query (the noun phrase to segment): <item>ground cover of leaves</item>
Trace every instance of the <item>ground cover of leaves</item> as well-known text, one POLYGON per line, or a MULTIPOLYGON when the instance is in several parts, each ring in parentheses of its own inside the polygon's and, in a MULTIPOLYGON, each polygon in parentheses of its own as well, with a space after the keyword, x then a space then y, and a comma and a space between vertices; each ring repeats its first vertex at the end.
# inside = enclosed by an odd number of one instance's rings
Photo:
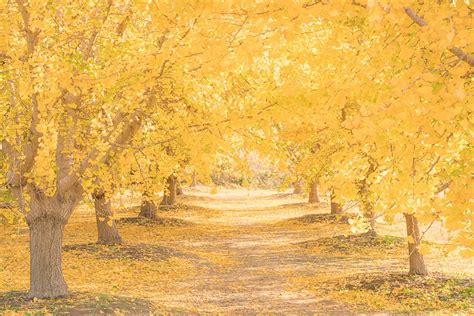
POLYGON ((398 223, 400 228, 390 226, 391 235, 384 235, 383 224, 377 237, 352 234, 344 217, 329 216, 327 204, 306 205, 301 195, 283 194, 273 191, 224 190, 216 195, 210 195, 208 188, 201 187, 188 190, 177 207, 159 213, 159 221, 152 222, 137 217, 139 201, 135 201, 133 208, 117 206, 118 226, 125 244, 113 247, 96 245, 95 217, 90 205, 82 205, 74 214, 66 228, 63 246, 63 270, 72 296, 52 300, 27 300, 29 264, 27 227, 21 222, 0 228, 0 310, 7 313, 22 312, 34 313, 39 312, 90 314, 208 313, 268 313, 297 314, 337 312, 413 312, 417 311, 472 312, 473 300, 472 261, 454 257, 445 257, 436 251, 426 256, 426 262, 431 273, 429 277, 408 277, 403 223, 398 223), (394 236, 392 231, 399 231, 400 235, 394 236))

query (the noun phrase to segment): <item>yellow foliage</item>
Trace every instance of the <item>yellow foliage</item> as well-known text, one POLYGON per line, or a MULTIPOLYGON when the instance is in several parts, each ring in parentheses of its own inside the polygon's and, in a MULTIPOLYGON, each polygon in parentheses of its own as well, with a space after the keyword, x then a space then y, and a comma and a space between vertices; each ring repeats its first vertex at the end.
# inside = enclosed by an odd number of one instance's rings
MULTIPOLYGON (((191 173, 197 174, 201 182, 209 182, 220 160, 228 160, 242 175, 244 188, 251 186, 250 172, 246 163, 250 152, 257 151, 287 175, 285 181, 320 182, 322 188, 331 189, 337 202, 356 206, 360 215, 350 220, 353 232, 365 232, 369 226, 367 218, 392 218, 407 213, 414 214, 421 225, 426 226, 438 219, 450 233, 450 240, 466 256, 471 256, 473 226, 472 201, 472 141, 473 77, 472 10, 468 1, 258 1, 123 1, 26 1, 3 1, 0 5, 0 127, 2 180, 14 194, 24 215, 33 212, 43 217, 49 210, 66 222, 83 198, 101 190, 111 197, 115 192, 127 190, 154 197, 167 190, 167 179, 188 179, 191 173)), ((214 185, 209 193, 218 194, 214 185)), ((407 242, 416 243, 410 235, 407 242)))

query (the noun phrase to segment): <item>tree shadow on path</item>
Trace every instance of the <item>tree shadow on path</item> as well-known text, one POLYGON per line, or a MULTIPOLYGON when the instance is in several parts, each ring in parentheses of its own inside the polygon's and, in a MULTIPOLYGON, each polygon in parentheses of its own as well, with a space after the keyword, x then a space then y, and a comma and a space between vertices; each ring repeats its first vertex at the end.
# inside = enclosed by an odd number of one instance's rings
POLYGON ((53 299, 28 299, 26 291, 12 291, 8 292, 0 293, 0 311, 11 312, 26 314, 27 312, 42 313, 52 313, 55 315, 94 315, 101 314, 105 315, 120 314, 147 315, 153 312, 153 305, 150 301, 128 297, 114 296, 96 293, 74 292, 70 295, 66 297, 53 299))
POLYGON ((167 260, 173 257, 187 257, 187 255, 179 252, 176 250, 171 248, 154 245, 139 243, 141 244, 130 245, 132 244, 110 246, 93 243, 83 244, 66 245, 62 247, 65 252, 72 252, 80 256, 84 252, 91 254, 100 259, 108 260, 115 259, 121 260, 126 259, 148 261, 162 261, 167 260))

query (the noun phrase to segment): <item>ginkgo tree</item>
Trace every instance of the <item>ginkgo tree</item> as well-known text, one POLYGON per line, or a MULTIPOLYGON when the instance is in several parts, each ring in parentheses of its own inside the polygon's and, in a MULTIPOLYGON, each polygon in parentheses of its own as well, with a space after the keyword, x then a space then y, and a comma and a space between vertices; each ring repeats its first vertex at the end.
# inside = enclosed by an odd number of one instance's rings
MULTIPOLYGON (((371 185, 373 207, 389 217, 402 212, 406 218, 410 261, 410 273, 427 274, 422 255, 423 247, 420 241, 424 233, 419 230, 418 220, 430 227, 432 221, 439 219, 449 228, 453 210, 457 209, 457 223, 465 228, 459 232, 458 245, 472 246, 472 239, 466 237, 466 232, 470 232, 471 208, 467 196, 461 196, 454 200, 437 194, 446 189, 456 191, 458 185, 468 190, 464 172, 456 174, 449 170, 460 168, 469 173, 462 154, 469 150, 469 134, 462 126, 469 123, 470 104, 472 100, 472 94, 467 93, 471 82, 469 55, 453 44, 455 28, 461 35, 469 27, 469 10, 465 4, 440 3, 435 6, 429 6, 429 16, 436 15, 435 28, 428 32, 419 28, 421 17, 413 12, 425 12, 426 6, 403 7, 395 3, 364 7, 360 9, 362 13, 368 14, 367 25, 372 27, 369 34, 378 36, 366 53, 366 66, 360 81, 352 79, 345 94, 347 99, 356 100, 358 105, 345 126, 351 129, 354 139, 351 143, 360 149, 358 153, 362 159, 355 159, 353 148, 347 151, 345 160, 358 164, 364 164, 372 172, 364 177, 371 185), (382 49, 388 52, 383 56, 376 53, 382 49), (356 146, 358 139, 363 140, 362 146, 356 146), (356 86, 365 87, 355 91, 356 86), (446 20, 449 15, 453 21, 446 20)), ((465 50, 468 44, 463 37, 459 37, 459 45, 465 50)), ((351 174, 354 169, 354 163, 347 172, 351 174)), ((461 251, 467 256, 468 248, 461 251)))
POLYGON ((73 210, 82 198, 84 190, 80 181, 90 169, 95 169, 99 162, 108 160, 120 150, 119 146, 111 146, 112 142, 121 145, 130 140, 139 125, 139 117, 134 110, 130 97, 133 90, 123 90, 119 100, 114 100, 114 95, 107 91, 134 73, 129 73, 131 57, 120 53, 126 46, 141 45, 139 40, 122 40, 116 29, 125 17, 125 13, 111 15, 112 10, 122 11, 120 7, 114 7, 111 1, 100 6, 81 2, 69 7, 17 1, 4 4, 2 10, 2 20, 10 20, 10 25, 2 30, 2 46, 5 50, 2 77, 3 94, 9 98, 2 105, 2 113, 4 117, 2 137, 2 149, 10 160, 6 177, 9 189, 17 200, 29 226, 30 238, 30 297, 53 297, 67 294, 67 287, 61 271, 61 243, 64 227, 73 210), (103 77, 110 79, 99 86, 96 79, 103 77), (104 53, 100 59, 95 57, 99 52, 99 46, 104 53), (104 126, 100 119, 101 115, 109 123, 104 126), (111 47, 115 47, 117 54, 112 54, 111 47))
MULTIPOLYGON (((317 21, 315 29, 310 31, 301 30, 298 39, 280 43, 285 46, 270 70, 263 62, 255 66, 267 73, 266 79, 273 83, 263 85, 273 98, 269 103, 277 101, 280 105, 274 114, 287 130, 280 133, 280 138, 297 124, 327 127, 342 146, 338 146, 336 154, 328 156, 328 165, 336 172, 328 172, 328 186, 338 189, 345 200, 357 200, 373 229, 375 217, 382 216, 389 222, 396 215, 403 215, 406 220, 411 274, 427 274, 422 254, 427 246, 421 243, 424 233, 417 222, 423 223, 429 230, 433 221, 440 220, 448 229, 457 232, 451 242, 461 248, 461 255, 472 255, 472 203, 466 194, 470 188, 468 181, 472 174, 466 156, 471 151, 469 130, 472 99, 472 57, 469 53, 472 43, 467 42, 471 11, 466 3, 439 2, 435 4, 401 3, 394 1, 365 1, 348 3, 313 1, 306 6, 317 21)), ((313 134, 318 128, 309 128, 306 137, 297 134, 292 140, 308 150, 331 142, 331 134, 316 141, 313 134)), ((315 156, 308 155, 307 166, 323 162, 315 156)), ((278 123, 270 116, 266 121, 274 126, 278 123)), ((308 167, 306 176, 315 176, 308 167)))
POLYGON ((1 148, 6 160, 6 182, 29 226, 30 242, 30 297, 54 297, 67 295, 67 286, 61 271, 61 243, 65 226, 75 208, 86 195, 93 196, 96 203, 98 230, 114 230, 110 201, 117 188, 139 176, 126 170, 120 165, 135 165, 135 171, 146 166, 139 191, 156 190, 147 183, 163 187, 163 179, 172 177, 188 164, 201 174, 206 175, 204 161, 236 135, 242 147, 251 148, 256 142, 265 154, 288 148, 273 146, 280 142, 298 143, 305 154, 300 170, 309 181, 322 176, 326 186, 334 188, 343 199, 358 199, 371 220, 377 213, 389 220, 398 214, 406 218, 411 273, 426 274, 419 222, 428 226, 438 219, 454 234, 450 245, 460 246, 463 255, 472 256, 472 162, 472 90, 474 61, 470 41, 472 10, 467 2, 357 1, 289 1, 278 3, 271 1, 161 1, 91 0, 46 2, 37 0, 15 0, 2 3, 0 9, 0 74, 1 148), (301 126, 301 134, 291 137, 294 124, 301 126), (192 146, 203 136, 209 146, 192 146), (115 183, 109 180, 117 173, 122 177, 115 183), (165 158, 161 166, 151 160, 165 158))
POLYGON ((456 226, 456 236, 451 242, 461 246, 461 255, 470 256, 472 244, 472 206, 466 193, 471 189, 467 179, 472 173, 465 155, 471 151, 469 130, 472 99, 472 57, 467 52, 471 43, 466 42, 470 19, 470 10, 466 4, 439 3, 432 5, 403 6, 396 2, 379 3, 370 1, 366 3, 354 3, 341 6, 332 3, 315 5, 313 10, 320 10, 320 15, 334 22, 343 22, 331 30, 338 36, 333 39, 340 49, 331 51, 331 59, 341 63, 344 57, 352 56, 344 62, 346 71, 340 71, 335 79, 327 80, 335 88, 331 96, 327 90, 326 101, 335 115, 341 109, 345 109, 345 117, 338 128, 350 131, 345 136, 347 144, 339 152, 333 165, 337 170, 334 186, 340 188, 346 187, 347 196, 357 197, 360 193, 371 192, 364 198, 373 210, 380 213, 389 220, 396 214, 403 214, 406 220, 411 274, 427 274, 422 254, 426 247, 421 242, 424 232, 419 229, 418 221, 429 227, 434 220, 441 220, 450 231, 456 226), (432 26, 423 19, 433 18, 432 26), (350 54, 346 47, 353 47, 354 54, 350 54))
MULTIPOLYGON (((251 3, 239 1, 201 3, 182 1, 74 1, 51 2, 18 0, 1 3, 1 74, 2 150, 8 158, 7 183, 28 223, 30 235, 30 297, 55 297, 68 294, 61 268, 61 244, 64 228, 71 214, 84 195, 93 193, 98 200, 98 209, 106 210, 113 188, 105 184, 106 175, 140 130, 147 119, 152 119, 155 111, 173 90, 175 82, 193 81, 204 73, 218 73, 223 70, 230 71, 236 60, 251 60, 275 32, 278 22, 291 20, 280 8, 268 3, 251 3), (268 18, 272 12, 277 12, 279 19, 268 18), (247 37, 252 39, 250 46, 244 46, 247 37)), ((108 223, 108 214, 98 214, 98 219, 108 223)), ((300 4, 295 3, 288 6, 302 9, 300 4)), ((97 225, 105 228, 111 225, 97 225)))

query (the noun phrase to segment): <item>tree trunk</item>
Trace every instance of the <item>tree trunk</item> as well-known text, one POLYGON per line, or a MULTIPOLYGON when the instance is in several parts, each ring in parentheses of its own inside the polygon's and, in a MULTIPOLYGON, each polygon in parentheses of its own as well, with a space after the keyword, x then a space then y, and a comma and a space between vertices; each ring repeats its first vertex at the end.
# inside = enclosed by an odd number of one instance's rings
POLYGON ((114 219, 112 218, 111 203, 110 199, 107 199, 104 192, 98 191, 94 193, 94 201, 96 217, 96 221, 98 230, 98 244, 110 245, 121 244, 122 242, 114 219))
MULTIPOLYGON (((373 236, 377 236, 377 233, 375 229, 375 216, 374 212, 370 210, 366 210, 365 212, 364 210, 364 216, 369 223, 370 224, 368 233, 373 236)), ((372 207, 371 204, 370 206, 372 207)))
POLYGON ((141 206, 139 215, 140 217, 144 217, 150 219, 156 219, 157 215, 156 213, 157 209, 155 203, 149 200, 143 200, 141 206))
POLYGON ((303 191, 301 181, 296 181, 293 186, 293 194, 301 194, 303 191))
MULTIPOLYGON (((358 186, 359 190, 358 192, 359 196, 359 200, 361 208, 364 218, 368 221, 370 225, 369 230, 367 233, 373 236, 377 236, 377 233, 375 229, 375 214, 373 211, 374 207, 370 197, 370 192, 369 188, 370 188, 366 177, 358 182, 358 186)), ((373 172, 372 169, 369 169, 367 176, 373 172)))
POLYGON ((184 193, 180 183, 177 179, 176 182, 176 194, 177 196, 184 195, 184 193))
POLYGON ((339 215, 343 214, 343 209, 342 205, 334 201, 335 197, 335 193, 333 188, 331 188, 330 191, 330 206, 331 214, 335 215, 339 215))
POLYGON ((139 217, 144 217, 150 219, 156 219, 157 215, 156 213, 157 209, 156 204, 153 202, 152 198, 152 194, 145 190, 142 195, 142 201, 140 209, 139 217))
POLYGON ((318 182, 319 181, 315 180, 314 181, 310 183, 310 190, 309 194, 308 203, 319 203, 320 201, 318 195, 318 182))
POLYGON ((420 234, 419 229, 418 222, 416 218, 413 214, 409 214, 405 213, 404 216, 405 216, 407 231, 407 236, 412 237, 414 243, 408 242, 409 264, 409 275, 427 275, 428 273, 424 261, 423 255, 418 251, 418 247, 420 243, 420 234))
POLYGON ((196 187, 197 185, 197 178, 195 170, 192 175, 192 181, 190 185, 190 187, 196 187))
POLYGON ((163 198, 160 204, 160 207, 166 207, 174 205, 176 201, 176 179, 174 175, 170 175, 167 180, 167 187, 165 191, 164 192, 163 198))
MULTIPOLYGON (((67 192, 56 192, 53 197, 48 197, 37 187, 31 185, 29 193, 30 201, 29 200, 30 212, 25 216, 29 229, 30 269, 30 287, 28 295, 29 298, 52 298, 64 296, 68 294, 67 286, 63 276, 61 264, 61 250, 64 228, 72 212, 82 197, 82 189, 78 186, 74 186, 67 192)), ((19 200, 18 196, 22 193, 18 188, 14 188, 11 193, 19 200)))
POLYGON ((40 217, 35 218, 32 222, 28 221, 30 243, 29 241, 30 253, 30 288, 28 296, 31 298, 52 298, 64 296, 68 295, 67 285, 63 276, 61 264, 61 250, 64 228, 66 221, 59 217, 56 217, 51 214, 46 214, 40 217))

